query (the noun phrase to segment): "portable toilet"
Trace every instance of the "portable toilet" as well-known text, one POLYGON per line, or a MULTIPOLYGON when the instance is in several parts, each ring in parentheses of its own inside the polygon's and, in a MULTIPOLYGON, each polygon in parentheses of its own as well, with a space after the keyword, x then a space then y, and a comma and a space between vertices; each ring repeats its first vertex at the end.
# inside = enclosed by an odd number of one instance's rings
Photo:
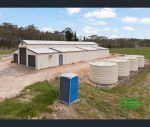
POLYGON ((64 73, 66 74, 62 74, 60 77, 60 90, 59 101, 61 102, 69 105, 76 101, 78 97, 78 75, 73 73, 64 73))

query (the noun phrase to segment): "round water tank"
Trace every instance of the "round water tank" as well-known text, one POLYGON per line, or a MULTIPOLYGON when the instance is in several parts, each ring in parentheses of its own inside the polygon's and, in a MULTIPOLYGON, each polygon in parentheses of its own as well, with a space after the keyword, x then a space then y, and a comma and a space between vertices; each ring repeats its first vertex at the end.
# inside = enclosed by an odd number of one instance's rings
POLYGON ((136 57, 130 56, 126 56, 122 57, 117 57, 119 58, 123 59, 121 58, 129 60, 129 67, 130 71, 138 71, 138 59, 136 57))
POLYGON ((124 59, 110 58, 112 59, 108 59, 107 61, 114 62, 118 64, 118 76, 122 77, 127 76, 131 75, 130 74, 129 61, 130 60, 124 59))
POLYGON ((90 65, 90 77, 91 81, 92 81, 99 84, 112 84, 117 83, 118 79, 118 67, 117 63, 111 62, 102 61, 99 61, 95 62, 91 62, 90 65))
POLYGON ((144 67, 144 56, 142 55, 126 55, 128 56, 132 56, 137 58, 138 60, 138 67, 144 67))

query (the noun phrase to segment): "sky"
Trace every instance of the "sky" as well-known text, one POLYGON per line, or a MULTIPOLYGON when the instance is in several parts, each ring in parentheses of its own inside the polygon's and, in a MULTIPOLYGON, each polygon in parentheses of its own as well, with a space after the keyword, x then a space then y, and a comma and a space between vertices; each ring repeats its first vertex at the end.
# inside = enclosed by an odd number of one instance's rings
POLYGON ((31 24, 34 24, 39 30, 44 31, 48 31, 52 32, 56 30, 61 31, 68 27, 72 28, 77 34, 77 36, 85 36, 94 35, 105 36, 109 38, 133 38, 146 39, 150 39, 150 8, 0 8, 0 24, 4 23, 2 22, 7 22, 12 23, 16 25, 25 27, 31 24))

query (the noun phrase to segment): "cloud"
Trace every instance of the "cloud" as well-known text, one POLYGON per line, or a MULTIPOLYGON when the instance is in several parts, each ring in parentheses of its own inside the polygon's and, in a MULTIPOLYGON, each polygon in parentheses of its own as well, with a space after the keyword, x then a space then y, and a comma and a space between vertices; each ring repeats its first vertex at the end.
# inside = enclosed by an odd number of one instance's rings
POLYGON ((79 8, 67 8, 68 15, 71 15, 79 13, 81 9, 79 8))
POLYGON ((108 24, 106 22, 99 20, 100 21, 95 20, 92 18, 88 18, 85 20, 84 18, 84 22, 85 22, 89 25, 95 26, 98 25, 96 26, 101 25, 102 26, 108 24))
POLYGON ((118 29, 112 29, 113 32, 118 32, 118 29))
POLYGON ((134 28, 129 26, 125 26, 124 25, 123 30, 129 31, 133 31, 134 29, 134 28))
POLYGON ((74 24, 66 21, 61 21, 60 23, 64 25, 64 27, 68 27, 73 28, 76 26, 74 24))
POLYGON ((100 25, 106 25, 107 23, 103 21, 98 21, 97 24, 100 25))
POLYGON ((90 26, 85 26, 82 31, 86 34, 97 34, 99 31, 100 30, 90 26))
POLYGON ((112 18, 117 17, 117 15, 114 11, 114 9, 110 8, 104 8, 102 9, 101 9, 91 12, 86 13, 84 16, 84 18, 93 18, 91 17, 100 18, 112 18))
POLYGON ((53 32, 55 30, 50 27, 43 27, 41 30, 41 31, 45 32, 49 31, 47 32, 53 32))
POLYGON ((117 35, 112 35, 108 38, 119 38, 119 36, 117 35))
POLYGON ((134 17, 130 17, 128 16, 122 19, 123 22, 131 23, 134 23, 138 21, 138 18, 134 17))
POLYGON ((110 31, 112 30, 108 27, 104 27, 106 28, 102 28, 101 31, 110 31))
POLYGON ((90 26, 85 26, 82 31, 86 34, 99 34, 99 32, 118 32, 118 30, 116 29, 112 29, 108 27, 100 28, 98 28, 90 26))
POLYGON ((128 23, 137 23, 150 24, 150 18, 144 18, 130 17, 128 16, 124 18, 123 17, 122 21, 128 23))
POLYGON ((150 18, 144 18, 140 20, 141 23, 146 24, 150 24, 150 18))

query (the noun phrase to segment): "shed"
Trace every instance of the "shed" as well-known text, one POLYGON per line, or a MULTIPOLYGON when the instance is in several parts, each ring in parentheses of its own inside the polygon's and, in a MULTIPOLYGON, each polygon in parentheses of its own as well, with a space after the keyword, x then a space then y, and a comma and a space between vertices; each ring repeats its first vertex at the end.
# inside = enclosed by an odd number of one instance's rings
POLYGON ((103 58, 109 56, 109 50, 107 49, 98 48, 98 44, 93 42, 89 42, 69 41, 56 41, 30 40, 22 40, 20 44, 18 45, 18 49, 14 55, 14 61, 19 64, 21 64, 25 66, 30 67, 37 69, 40 69, 45 68, 58 66, 62 65, 69 64, 82 61, 90 60, 98 58, 103 58), (104 51, 107 50, 107 52, 104 51))
POLYGON ((54 50, 58 52, 59 52, 59 65, 63 65, 77 62, 84 61, 84 50, 77 48, 51 48, 54 50))
POLYGON ((27 49, 27 66, 30 67, 38 69, 46 68, 51 67, 59 66, 59 58, 58 60, 59 53, 56 51, 51 49, 45 48, 31 48, 27 49))
POLYGON ((19 59, 18 61, 19 58, 19 54, 18 56, 19 53, 19 50, 18 49, 14 51, 13 54, 13 61, 14 63, 18 63, 19 59))

